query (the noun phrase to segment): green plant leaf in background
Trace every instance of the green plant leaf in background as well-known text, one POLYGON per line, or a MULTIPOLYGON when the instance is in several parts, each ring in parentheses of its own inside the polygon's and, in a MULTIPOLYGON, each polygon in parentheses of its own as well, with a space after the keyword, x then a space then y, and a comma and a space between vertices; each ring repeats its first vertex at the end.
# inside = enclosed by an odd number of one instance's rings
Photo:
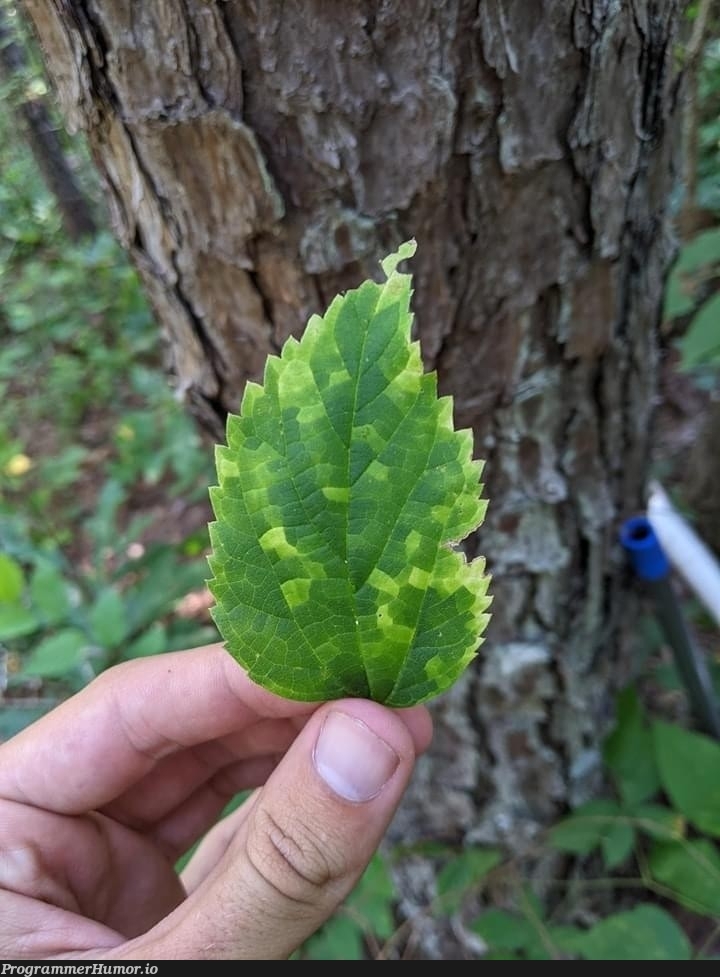
POLYGON ((68 628, 60 631, 53 635, 42 640, 33 650, 24 668, 24 674, 49 678, 58 677, 81 664, 84 660, 88 643, 86 637, 79 629, 68 628))
POLYGON ((40 563, 33 572, 30 582, 30 593, 33 609, 39 612, 45 625, 52 625, 66 618, 71 608, 71 604, 68 584, 57 568, 48 563, 40 563))
POLYGON ((19 604, 0 605, 0 641, 13 639, 33 633, 39 626, 39 621, 31 612, 19 604))
POLYGON ((635 691, 630 687, 623 690, 618 697, 616 709, 617 713, 616 726, 603 743, 603 754, 606 767, 611 771, 619 793, 626 806, 632 806, 648 800, 656 794, 660 786, 653 746, 652 734, 635 691))
POLYGON ((497 952, 508 951, 512 952, 522 950, 534 944, 537 940, 537 934, 531 923, 525 918, 501 909, 491 908, 486 911, 478 918, 471 923, 471 929, 483 938, 491 951, 497 952))
POLYGON ((720 852, 708 839, 701 838, 693 841, 658 842, 653 847, 647 860, 652 877, 670 891, 678 902, 695 912, 720 917, 720 852))
POLYGON ((408 242, 381 264, 388 279, 383 285, 370 281, 334 300, 324 317, 313 316, 300 342, 292 338, 265 364, 264 385, 247 384, 240 415, 228 418, 227 445, 217 448, 218 485, 210 491, 216 520, 211 527, 214 618, 228 649, 258 683, 290 699, 317 700, 360 695, 401 708, 431 698, 450 686, 474 657, 488 619, 487 579, 481 557, 469 563, 456 545, 481 524, 487 504, 480 498, 481 463, 472 460, 472 433, 453 429, 451 398, 437 398, 435 373, 425 373, 418 343, 411 341, 410 276, 397 272, 396 264, 414 254, 415 242, 408 242))
POLYGON ((682 368, 690 370, 704 363, 717 362, 720 358, 720 293, 716 293, 713 297, 704 303, 692 322, 687 332, 679 341, 679 345, 682 356, 682 368))
POLYGON ((0 603, 16 603, 21 597, 24 587, 24 577, 22 569, 18 563, 10 557, 0 553, 0 603))
POLYGON ((708 834, 720 837, 720 744, 704 735, 686 730, 679 726, 657 721, 653 726, 653 737, 657 762, 663 787, 677 809, 700 830, 708 834))
POLYGON ((615 869, 626 862, 633 850, 635 839, 635 831, 631 822, 619 818, 604 835, 601 841, 601 848, 605 867, 609 870, 615 869))
POLYGON ((712 228, 698 234, 683 246, 673 270, 683 274, 693 274, 708 268, 720 261, 720 228, 712 228))
POLYGON ((637 830, 654 839, 667 841, 678 840, 684 837, 686 832, 686 823, 684 817, 671 809, 659 804, 643 804, 637 806, 632 813, 635 826, 637 830))
POLYGON ((387 865, 382 855, 376 853, 353 891, 344 904, 324 926, 302 946, 299 956, 304 959, 349 960, 367 959, 366 943, 383 942, 391 936, 395 928, 393 909, 398 895, 387 865))
POLYGON ((485 959, 503 959, 542 960, 559 959, 566 955, 577 956, 578 947, 586 933, 575 926, 549 924, 543 917, 542 907, 532 905, 532 915, 520 915, 500 909, 489 909, 470 924, 471 930, 477 933, 487 945, 488 949, 485 959))
POLYGON ((93 639, 102 647, 113 649, 118 647, 126 637, 128 628, 128 617, 123 599, 118 591, 112 587, 108 587, 100 593, 96 602, 89 612, 88 619, 93 639))
POLYGON ((598 922, 589 930, 574 939, 575 949, 588 960, 688 960, 692 956, 688 939, 670 914, 659 907, 651 904, 640 904, 628 911, 616 913, 598 922))
POLYGON ((473 847, 454 856, 438 874, 436 882, 439 909, 444 913, 451 914, 458 910, 469 891, 473 890, 502 860, 502 854, 498 849, 473 847))
MULTIPOLYGON (((583 856, 602 846, 604 840, 615 833, 618 823, 625 823, 627 819, 616 802, 609 799, 598 799, 586 803, 577 808, 571 816, 560 821, 551 828, 549 838, 551 845, 560 851, 583 856)), ((611 841, 610 845, 612 850, 618 844, 611 841)))
MULTIPOLYGON (((716 265, 720 260, 720 229, 715 228, 698 234, 684 245, 669 277, 666 293, 664 315, 669 319, 685 315, 694 311, 699 300, 697 296, 698 286, 715 272, 716 265)), ((680 342, 681 349, 686 344, 683 338, 680 342)))
POLYGON ((120 660, 130 660, 134 658, 153 656, 161 653, 167 646, 167 629, 163 624, 158 622, 149 628, 126 648, 120 656, 120 660))
POLYGON ((0 712, 0 744, 15 735, 31 723, 40 718, 58 703, 53 700, 48 700, 42 705, 37 705, 33 702, 29 707, 20 702, 16 705, 10 705, 4 704, 0 712))
POLYGON ((364 944, 364 935, 362 929, 355 920, 341 910, 334 916, 312 937, 308 940, 298 955, 301 959, 346 961, 367 959, 367 953, 364 944))

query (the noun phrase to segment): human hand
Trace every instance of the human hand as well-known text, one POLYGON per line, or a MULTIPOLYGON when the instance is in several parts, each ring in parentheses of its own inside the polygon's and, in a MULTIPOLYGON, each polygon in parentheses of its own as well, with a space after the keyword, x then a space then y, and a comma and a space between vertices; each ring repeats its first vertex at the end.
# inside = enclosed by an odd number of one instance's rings
POLYGON ((253 684, 220 645, 133 661, 110 669, 74 697, 0 747, 0 956, 6 959, 285 959, 323 924, 352 889, 380 843, 411 776, 416 756, 428 746, 432 732, 429 715, 423 707, 395 711, 367 700, 345 699, 318 706, 281 699, 253 684), (214 824, 230 798, 243 789, 259 787, 237 811, 214 824), (173 868, 178 857, 205 836, 180 879, 173 868))

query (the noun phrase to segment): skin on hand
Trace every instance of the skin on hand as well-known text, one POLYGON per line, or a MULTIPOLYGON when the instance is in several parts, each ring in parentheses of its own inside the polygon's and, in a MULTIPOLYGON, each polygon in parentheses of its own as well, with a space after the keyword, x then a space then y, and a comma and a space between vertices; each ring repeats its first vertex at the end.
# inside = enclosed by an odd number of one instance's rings
POLYGON ((424 706, 395 711, 368 700, 346 699, 318 705, 284 700, 256 686, 220 645, 132 661, 106 671, 85 689, 0 747, 0 956, 9 959, 285 959, 317 930, 351 891, 379 845, 408 784, 417 756, 427 748, 431 737, 430 717, 424 706), (241 790, 258 788, 234 814, 216 823, 228 800, 241 790), (174 863, 199 837, 203 839, 181 878, 175 872, 174 863))

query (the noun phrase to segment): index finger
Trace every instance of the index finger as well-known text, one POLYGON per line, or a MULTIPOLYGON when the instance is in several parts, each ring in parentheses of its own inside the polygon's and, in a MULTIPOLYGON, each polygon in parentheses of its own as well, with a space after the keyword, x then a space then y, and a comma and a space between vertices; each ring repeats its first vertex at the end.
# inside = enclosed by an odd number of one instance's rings
POLYGON ((144 776, 165 756, 249 727, 259 719, 300 717, 312 713, 317 705, 283 699, 255 685, 220 644, 136 660, 108 669, 86 688, 0 747, 0 796, 63 814, 79 814, 108 804, 144 776))

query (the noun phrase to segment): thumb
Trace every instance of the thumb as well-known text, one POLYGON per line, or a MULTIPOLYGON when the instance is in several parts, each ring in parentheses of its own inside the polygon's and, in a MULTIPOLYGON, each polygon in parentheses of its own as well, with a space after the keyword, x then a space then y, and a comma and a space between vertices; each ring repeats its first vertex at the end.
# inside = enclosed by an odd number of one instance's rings
POLYGON ((431 724, 424 708, 398 712, 366 700, 351 699, 325 704, 312 716, 276 769, 249 805, 249 811, 214 870, 179 908, 134 944, 142 957, 184 959, 285 959, 327 920, 356 884, 376 850, 396 810, 413 770, 416 754, 427 746, 431 724))

